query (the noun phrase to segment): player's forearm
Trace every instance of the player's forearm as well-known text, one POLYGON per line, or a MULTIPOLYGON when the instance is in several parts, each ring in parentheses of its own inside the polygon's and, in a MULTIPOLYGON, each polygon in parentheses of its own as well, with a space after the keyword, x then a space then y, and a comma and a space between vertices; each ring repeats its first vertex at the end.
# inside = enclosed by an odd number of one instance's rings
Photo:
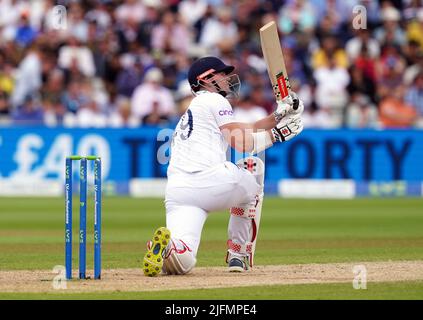
POLYGON ((254 141, 252 133, 254 132, 254 128, 253 124, 243 123, 230 123, 220 128, 223 135, 225 139, 231 147, 240 152, 249 152, 253 149, 254 145, 254 141))
POLYGON ((264 118, 255 122, 252 126, 255 132, 261 130, 269 130, 276 126, 277 123, 273 114, 271 114, 264 118))
POLYGON ((244 131, 242 135, 237 136, 238 139, 235 139, 235 142, 232 147, 240 152, 246 152, 250 153, 259 150, 264 150, 272 146, 275 141, 274 135, 272 134, 271 130, 265 130, 253 131, 249 131, 244 131))
POLYGON ((220 128, 226 141, 230 144, 230 146, 239 152, 251 152, 257 149, 257 144, 262 144, 264 143, 268 146, 272 144, 274 140, 271 129, 275 127, 275 122, 274 117, 271 115, 267 117, 252 124, 244 123, 231 123, 220 128))
POLYGON ((239 152, 250 152, 253 150, 254 146, 254 141, 252 133, 253 133, 253 128, 249 126, 245 126, 244 128, 240 128, 237 130, 233 130, 231 133, 231 147, 238 151, 239 152))

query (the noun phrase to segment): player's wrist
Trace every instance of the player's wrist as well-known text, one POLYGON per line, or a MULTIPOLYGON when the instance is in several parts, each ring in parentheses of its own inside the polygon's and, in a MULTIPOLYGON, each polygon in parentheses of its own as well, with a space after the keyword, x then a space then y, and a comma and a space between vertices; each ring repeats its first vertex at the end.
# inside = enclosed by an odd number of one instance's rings
POLYGON ((252 133, 253 139, 253 150, 250 152, 253 154, 257 154, 263 151, 272 146, 275 141, 270 131, 266 131, 262 130, 262 131, 252 133))
POLYGON ((274 111, 273 114, 274 119, 276 123, 280 122, 283 119, 284 115, 285 114, 282 114, 276 111, 274 111))

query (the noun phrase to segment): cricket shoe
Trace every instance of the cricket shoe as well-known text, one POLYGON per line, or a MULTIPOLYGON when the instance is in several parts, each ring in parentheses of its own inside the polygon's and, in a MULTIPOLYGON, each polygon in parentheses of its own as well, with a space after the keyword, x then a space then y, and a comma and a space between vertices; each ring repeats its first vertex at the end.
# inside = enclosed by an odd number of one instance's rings
POLYGON ((229 272, 244 272, 249 270, 248 265, 247 258, 245 257, 231 256, 228 263, 228 268, 229 272))
POLYGON ((147 243, 147 252, 144 257, 143 262, 143 271, 146 276, 152 277, 157 276, 161 272, 163 265, 163 252, 166 248, 170 240, 170 231, 164 227, 159 227, 155 232, 151 241, 152 242, 147 243))

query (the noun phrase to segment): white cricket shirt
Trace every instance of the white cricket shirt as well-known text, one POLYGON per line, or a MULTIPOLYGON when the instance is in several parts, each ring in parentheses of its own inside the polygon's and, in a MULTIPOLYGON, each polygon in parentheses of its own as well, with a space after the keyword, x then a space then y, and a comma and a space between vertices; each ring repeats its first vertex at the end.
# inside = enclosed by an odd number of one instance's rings
POLYGON ((178 122, 172 139, 171 150, 171 156, 168 171, 168 177, 175 173, 190 173, 204 170, 217 165, 226 161, 226 153, 228 145, 219 128, 221 126, 235 121, 233 117, 233 110, 228 100, 219 94, 205 91, 201 91, 191 102, 188 109, 178 122))

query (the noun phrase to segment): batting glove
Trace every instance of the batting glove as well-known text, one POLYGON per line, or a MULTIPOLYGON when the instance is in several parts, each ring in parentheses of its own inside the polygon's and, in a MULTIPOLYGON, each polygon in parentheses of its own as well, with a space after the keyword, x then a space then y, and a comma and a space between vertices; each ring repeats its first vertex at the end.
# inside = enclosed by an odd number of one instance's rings
POLYGON ((303 128, 302 119, 301 121, 300 115, 293 115, 282 119, 272 130, 273 138, 274 136, 275 141, 284 142, 290 140, 302 132, 303 128))
POLYGON ((304 105, 302 101, 300 100, 295 92, 291 92, 290 95, 289 95, 282 100, 278 100, 277 103, 277 108, 273 113, 276 121, 279 122, 288 114, 299 115, 303 113, 304 109, 304 105))

